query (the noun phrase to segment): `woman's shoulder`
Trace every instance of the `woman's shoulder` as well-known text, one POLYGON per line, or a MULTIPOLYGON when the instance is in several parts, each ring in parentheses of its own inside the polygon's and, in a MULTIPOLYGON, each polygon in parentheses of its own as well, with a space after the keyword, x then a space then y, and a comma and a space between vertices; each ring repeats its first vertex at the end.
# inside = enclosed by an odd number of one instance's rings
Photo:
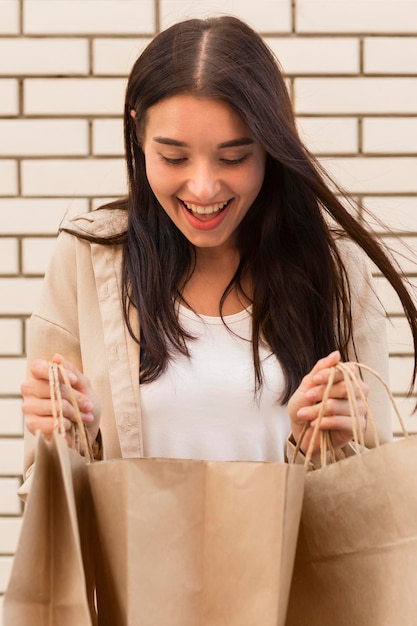
POLYGON ((60 230, 72 233, 76 236, 96 239, 116 237, 126 232, 127 228, 127 209, 109 206, 97 209, 87 213, 71 217, 66 218, 61 222, 60 230))
POLYGON ((367 271, 369 270, 371 262, 365 251, 361 247, 361 246, 344 234, 338 233, 333 235, 336 249, 348 273, 353 271, 353 273, 367 271))

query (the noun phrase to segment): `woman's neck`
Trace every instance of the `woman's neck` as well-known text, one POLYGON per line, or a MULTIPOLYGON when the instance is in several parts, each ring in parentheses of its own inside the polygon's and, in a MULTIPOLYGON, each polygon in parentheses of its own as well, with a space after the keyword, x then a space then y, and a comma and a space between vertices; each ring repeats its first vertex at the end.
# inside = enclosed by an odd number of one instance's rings
MULTIPOLYGON (((200 314, 212 316, 218 316, 220 311, 220 301, 227 287, 235 274, 239 264, 239 252, 234 248, 224 250, 221 255, 216 251, 211 249, 197 250, 196 259, 196 265, 192 275, 186 284, 182 296, 185 304, 200 314)), ((250 300, 234 287, 226 297, 222 310, 222 315, 230 315, 241 311, 250 304, 250 300)), ((243 285, 246 295, 251 296, 250 280, 243 279, 243 285)))

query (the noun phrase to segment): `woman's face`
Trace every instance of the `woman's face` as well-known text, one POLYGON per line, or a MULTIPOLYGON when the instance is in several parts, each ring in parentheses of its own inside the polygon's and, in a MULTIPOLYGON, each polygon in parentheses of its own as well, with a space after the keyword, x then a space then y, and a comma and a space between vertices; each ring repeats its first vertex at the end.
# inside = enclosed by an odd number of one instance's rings
POLYGON ((159 102, 148 110, 142 140, 148 181, 159 202, 177 227, 196 248, 218 248, 235 246, 237 228, 259 193, 264 179, 265 167, 265 153, 237 112, 225 102, 211 99, 200 99, 190 95, 176 95, 159 102))

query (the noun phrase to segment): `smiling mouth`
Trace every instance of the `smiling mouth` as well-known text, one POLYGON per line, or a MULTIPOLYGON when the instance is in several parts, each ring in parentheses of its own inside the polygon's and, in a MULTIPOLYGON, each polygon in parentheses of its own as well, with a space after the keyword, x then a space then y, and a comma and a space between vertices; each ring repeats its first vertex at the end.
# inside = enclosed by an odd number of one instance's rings
POLYGON ((228 201, 216 203, 209 205, 204 206, 186 202, 182 200, 180 200, 184 206, 189 212, 200 215, 210 215, 224 210, 233 199, 229 199, 228 201))

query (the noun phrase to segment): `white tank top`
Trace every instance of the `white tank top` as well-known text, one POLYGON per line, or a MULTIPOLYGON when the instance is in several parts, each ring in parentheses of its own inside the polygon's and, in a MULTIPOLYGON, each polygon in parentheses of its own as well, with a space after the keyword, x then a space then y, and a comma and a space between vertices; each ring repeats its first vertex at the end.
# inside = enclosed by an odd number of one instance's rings
POLYGON ((179 354, 170 364, 166 372, 154 382, 140 386, 145 456, 218 460, 284 461, 284 453, 290 429, 290 423, 287 408, 279 405, 278 398, 283 387, 282 369, 274 355, 264 346, 259 347, 264 379, 263 386, 256 398, 254 392, 254 374, 251 341, 251 309, 225 317, 226 327, 220 317, 198 315, 180 304, 179 315, 181 326, 197 338, 188 342, 190 358, 179 354))

